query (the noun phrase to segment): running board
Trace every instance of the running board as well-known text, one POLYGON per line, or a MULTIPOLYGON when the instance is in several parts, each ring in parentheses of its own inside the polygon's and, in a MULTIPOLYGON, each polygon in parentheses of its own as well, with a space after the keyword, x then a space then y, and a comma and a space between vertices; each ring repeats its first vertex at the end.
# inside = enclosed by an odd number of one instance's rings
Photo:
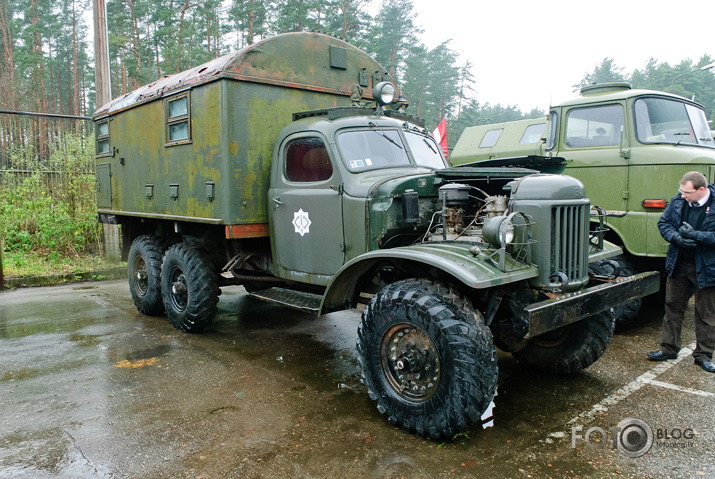
POLYGON ((296 291, 278 287, 274 287, 268 289, 249 293, 249 295, 258 299, 269 302, 278 304, 305 312, 309 313, 318 314, 322 300, 322 295, 305 292, 296 291))

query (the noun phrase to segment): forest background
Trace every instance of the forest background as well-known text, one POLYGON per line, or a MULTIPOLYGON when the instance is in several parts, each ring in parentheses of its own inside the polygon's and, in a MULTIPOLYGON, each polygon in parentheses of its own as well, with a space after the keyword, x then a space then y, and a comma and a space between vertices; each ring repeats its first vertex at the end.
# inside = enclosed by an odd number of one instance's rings
MULTIPOLYGON (((338 36, 368 52, 397 78, 410 105, 409 112, 424 119, 430 131, 447 116, 449 145, 453 146, 462 130, 469 126, 545 116, 546 110, 521 111, 516 105, 491 104, 487 98, 480 98, 476 80, 491 68, 462 61, 447 39, 432 49, 423 45, 412 0, 369 0, 106 0, 107 10, 112 97, 116 97, 162 77, 185 70, 278 33, 297 31, 318 31, 338 36)), ((28 269, 72 271, 85 258, 101 250, 101 235, 94 216, 93 137, 91 122, 25 117, 0 112, 0 239, 11 274, 27 274, 28 269)), ((88 34, 92 16, 90 0, 0 0, 0 110, 90 116, 96 108, 93 51, 88 34)), ((684 75, 671 85, 676 76, 711 64, 714 60, 706 54, 695 61, 687 58, 674 66, 651 58, 644 67, 627 73, 606 56, 574 88, 597 82, 628 81, 636 88, 662 90, 698 99, 710 120, 715 106, 715 68, 702 74, 684 75)), ((524 72, 525 82, 529 76, 545 72, 524 72)), ((551 74, 558 74, 558 63, 553 64, 551 74)))

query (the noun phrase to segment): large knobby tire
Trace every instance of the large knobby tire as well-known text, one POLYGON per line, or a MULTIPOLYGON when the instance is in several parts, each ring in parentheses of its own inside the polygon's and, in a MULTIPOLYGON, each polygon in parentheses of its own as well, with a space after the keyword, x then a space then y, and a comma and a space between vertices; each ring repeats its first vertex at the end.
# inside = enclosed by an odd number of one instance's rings
POLYGON ((588 367, 601 357, 613 337, 615 322, 613 311, 608 310, 541 335, 537 336, 530 340, 525 348, 512 353, 517 360, 537 370, 557 374, 570 374, 588 367))
POLYGON ((161 274, 162 258, 166 247, 161 239, 153 235, 144 235, 138 237, 133 241, 129 251, 127 265, 129 289, 135 305, 140 312, 147 315, 157 316, 164 314, 164 309, 161 291, 161 274))
POLYGON ((490 331, 484 324, 483 318, 469 303, 443 286, 426 280, 405 280, 388 285, 373 297, 364 311, 358 333, 357 350, 364 381, 371 399, 375 400, 379 411, 387 416, 390 423, 406 431, 434 439, 451 437, 478 421, 491 402, 496 392, 497 373, 496 352, 490 331))
POLYGON ((177 244, 170 247, 166 252, 162 266, 161 281, 164 307, 171 323, 178 329, 184 332, 198 332, 210 325, 216 314, 220 291, 218 285, 218 277, 213 266, 199 250, 182 244, 177 244))

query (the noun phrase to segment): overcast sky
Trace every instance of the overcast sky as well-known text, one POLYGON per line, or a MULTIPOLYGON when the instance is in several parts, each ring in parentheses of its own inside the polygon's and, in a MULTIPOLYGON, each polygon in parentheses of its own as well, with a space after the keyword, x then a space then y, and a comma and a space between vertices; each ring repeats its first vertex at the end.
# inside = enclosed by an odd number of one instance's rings
POLYGON ((715 0, 644 1, 622 0, 601 0, 597 2, 586 2, 559 0, 532 1, 520 0, 413 0, 414 10, 417 14, 415 24, 425 31, 418 37, 430 49, 451 38, 450 48, 459 53, 459 64, 472 61, 475 80, 476 99, 481 103, 516 105, 525 113, 535 107, 546 111, 549 105, 574 96, 572 85, 579 83, 586 73, 591 73, 606 57, 613 58, 616 66, 624 68, 624 73, 629 74, 635 69, 643 69, 650 58, 675 65, 686 58, 696 62, 705 54, 715 57, 715 0))

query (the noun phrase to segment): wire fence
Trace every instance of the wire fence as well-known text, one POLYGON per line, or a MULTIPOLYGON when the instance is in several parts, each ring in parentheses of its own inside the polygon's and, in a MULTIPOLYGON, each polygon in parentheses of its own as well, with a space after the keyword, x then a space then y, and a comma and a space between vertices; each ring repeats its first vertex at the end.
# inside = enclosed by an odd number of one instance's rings
POLYGON ((94 171, 94 144, 92 123, 76 119, 11 115, 0 112, 0 253, 0 282, 3 272, 8 275, 20 264, 34 258, 41 262, 40 269, 49 274, 67 270, 67 260, 85 255, 99 255, 102 251, 102 230, 96 219, 96 187, 94 171))

